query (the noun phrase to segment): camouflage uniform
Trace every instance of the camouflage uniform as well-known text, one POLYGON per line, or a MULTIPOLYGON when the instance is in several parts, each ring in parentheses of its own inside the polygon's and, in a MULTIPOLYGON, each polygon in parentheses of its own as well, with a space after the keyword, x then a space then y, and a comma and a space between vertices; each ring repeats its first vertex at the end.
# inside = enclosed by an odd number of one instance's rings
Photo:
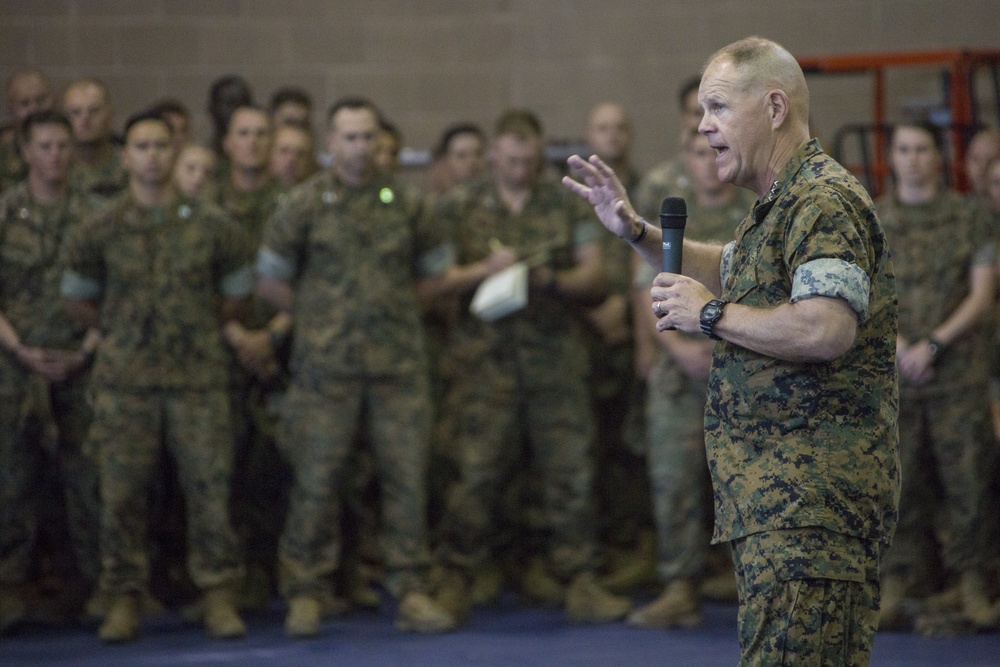
POLYGON ((28 169, 20 155, 16 140, 12 137, 10 141, 6 141, 0 142, 0 194, 9 188, 23 181, 27 176, 28 169))
POLYGON ((281 412, 277 440, 279 449, 292 466, 294 476, 285 528, 279 545, 280 587, 284 597, 320 597, 328 591, 341 558, 340 496, 345 480, 345 464, 362 428, 372 444, 382 492, 384 556, 390 590, 399 595, 422 588, 429 559, 426 543, 426 472, 431 414, 427 369, 417 303, 412 287, 418 275, 442 270, 429 261, 433 247, 421 226, 422 200, 416 192, 382 176, 363 188, 348 188, 328 169, 295 188, 268 225, 257 271, 292 284, 295 294, 291 381, 281 412))
MULTIPOLYGON (((444 557, 454 566, 471 573, 488 558, 499 499, 522 456, 522 444, 527 438, 536 477, 542 486, 545 526, 552 536, 548 548, 552 572, 565 579, 595 566, 591 449, 595 431, 587 383, 587 356, 580 328, 580 308, 555 294, 532 290, 525 309, 488 324, 468 312, 470 295, 466 295, 448 355, 456 370, 448 406, 459 408, 458 447, 461 480, 451 496, 442 524, 444 557)), ((458 265, 479 261, 490 254, 492 238, 523 256, 546 246, 553 248, 547 264, 555 270, 574 266, 574 247, 597 242, 598 229, 589 208, 555 183, 540 180, 520 214, 511 214, 501 202, 491 182, 483 181, 452 191, 435 209, 435 221, 453 234, 458 265)))
MULTIPOLYGON (((704 575, 710 530, 709 509, 711 496, 703 433, 707 383, 687 377, 679 364, 669 353, 659 352, 650 374, 646 407, 649 467, 659 545, 659 573, 665 584, 677 578, 696 579, 704 575)), ((700 208, 692 191, 687 198, 688 216, 685 237, 693 240, 722 242, 734 237, 736 228, 753 204, 753 197, 747 190, 739 189, 731 204, 712 210, 700 208)), ((644 263, 636 275, 636 285, 648 290, 658 271, 644 263)), ((703 339, 703 334, 681 333, 674 334, 703 339)))
POLYGON ((781 650, 793 650, 806 661, 851 665, 852 656, 870 653, 877 620, 879 550, 889 541, 896 522, 899 476, 895 350, 896 314, 891 259, 868 194, 847 171, 823 153, 814 139, 792 156, 769 195, 758 203, 738 228, 735 242, 724 248, 721 272, 723 299, 752 307, 767 308, 817 295, 843 297, 858 316, 858 331, 851 349, 827 363, 798 363, 772 358, 725 341, 715 343, 705 420, 705 437, 715 505, 714 542, 732 542, 739 585, 742 664, 778 663, 781 650), (851 633, 834 628, 832 621, 811 626, 813 595, 833 596, 823 604, 839 609, 853 624, 851 633), (822 632, 838 632, 840 654, 829 657, 822 632), (795 588, 805 596, 806 606, 796 602, 795 588), (784 624, 770 622, 784 615, 784 624))
POLYGON ((694 197, 690 177, 686 170, 682 156, 679 155, 661 163, 649 171, 636 186, 634 199, 635 209, 641 216, 654 224, 658 224, 659 216, 662 200, 668 196, 674 196, 683 197, 689 201, 694 197))
MULTIPOLYGON (((277 544, 287 509, 287 488, 290 483, 289 475, 274 443, 279 405, 288 383, 287 365, 283 362, 278 377, 260 380, 244 369, 230 351, 231 397, 235 444, 235 461, 233 479, 233 516, 235 527, 244 543, 248 561, 264 565, 270 569, 276 557, 277 544)), ((218 203, 236 222, 247 238, 248 246, 257 249, 262 243, 266 222, 287 196, 285 188, 275 179, 271 179, 261 188, 252 192, 237 192, 230 179, 219 186, 218 203)), ((275 309, 259 299, 253 298, 251 315, 244 324, 251 330, 264 329, 276 313, 275 309)), ((286 351, 283 345, 276 353, 280 355, 286 351)))
POLYGON ((79 228, 70 240, 62 291, 69 298, 94 300, 99 306, 104 337, 95 359, 91 378, 94 418, 88 442, 98 454, 101 473, 102 526, 101 530, 102 588, 113 595, 142 591, 148 586, 149 562, 145 539, 148 523, 146 502, 161 449, 166 446, 176 462, 187 506, 189 569, 194 584, 203 589, 230 584, 243 575, 236 540, 229 522, 229 487, 232 464, 232 434, 226 390, 226 362, 217 313, 217 299, 246 297, 253 285, 248 261, 252 253, 234 224, 216 207, 192 200, 177 200, 162 209, 143 209, 127 193, 79 228))
MULTIPOLYGON (((0 471, 4 471, 0 488, 0 583, 22 583, 26 580, 38 526, 41 477, 63 477, 69 531, 74 543, 78 568, 87 581, 96 581, 99 567, 97 532, 99 513, 95 462, 84 454, 82 445, 91 416, 85 397, 86 369, 59 383, 51 383, 27 370, 8 350, 0 351, 0 471)), ((94 209, 94 199, 72 191, 64 202, 49 207, 34 202, 26 182, 19 183, 0 197, 0 310, 16 331, 25 345, 50 349, 79 350, 85 330, 67 319, 59 293, 61 269, 56 259, 66 234, 94 209)), ((47 505, 61 505, 62 499, 46 498, 47 505)))
POLYGON ((105 199, 111 199, 122 193, 128 186, 128 176, 122 165, 119 149, 115 147, 107 159, 97 166, 91 166, 80 163, 75 164, 70 172, 70 184, 73 189, 94 194, 105 199))
MULTIPOLYGON (((900 380, 900 448, 903 478, 899 524, 892 548, 885 554, 884 571, 888 574, 913 575, 922 558, 935 553, 930 522, 938 511, 944 511, 943 563, 956 572, 983 571, 997 551, 982 527, 995 508, 987 502, 996 449, 989 422, 987 357, 991 332, 985 323, 970 330, 948 346, 935 361, 933 379, 922 387, 900 380), (944 491, 938 499, 932 490, 938 485, 944 491)), ((969 273, 974 267, 995 264, 996 248, 984 227, 958 192, 944 191, 927 204, 903 205, 893 194, 881 197, 877 211, 893 250, 899 298, 899 335, 911 343, 926 337, 953 313, 969 292, 969 273)))
MULTIPOLYGON (((644 448, 633 441, 642 438, 641 396, 642 391, 634 372, 634 352, 630 295, 633 253, 630 247, 612 234, 600 234, 600 239, 608 284, 609 295, 626 300, 627 336, 621 341, 608 341, 591 325, 585 331, 592 371, 588 379, 596 417, 595 464, 603 472, 595 480, 595 494, 599 534, 606 543, 627 548, 634 544, 643 528, 651 525, 649 490, 641 453, 644 448)), ((634 192, 639 182, 638 174, 626 169, 619 177, 629 193, 634 192)))

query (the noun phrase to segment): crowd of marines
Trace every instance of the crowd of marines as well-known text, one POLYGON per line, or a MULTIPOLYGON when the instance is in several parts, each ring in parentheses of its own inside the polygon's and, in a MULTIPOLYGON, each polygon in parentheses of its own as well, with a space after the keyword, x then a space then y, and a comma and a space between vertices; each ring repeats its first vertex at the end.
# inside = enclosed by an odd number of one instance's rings
MULTIPOLYGON (((284 600, 289 637, 316 637, 327 616, 381 606, 383 589, 395 600, 396 626, 404 631, 443 632, 465 623, 471 610, 513 590, 527 603, 562 607, 573 623, 626 622, 646 628, 697 627, 704 599, 736 599, 729 549, 712 545, 711 490, 702 427, 713 341, 702 335, 656 331, 648 293, 656 273, 601 227, 590 207, 560 186, 545 158, 543 125, 530 110, 502 112, 490 133, 469 122, 446 128, 420 184, 400 167, 401 133, 375 104, 361 96, 338 99, 315 134, 312 101, 302 89, 282 88, 260 107, 244 78, 223 76, 208 91, 213 137, 206 145, 190 140, 190 111, 174 100, 154 101, 129 117, 117 138, 109 90, 97 79, 75 80, 56 100, 43 73, 28 69, 10 77, 6 90, 11 120, 0 146, 0 633, 14 632, 31 621, 92 622, 105 642, 137 638, 143 616, 173 606, 218 639, 245 635, 244 617, 284 600), (526 265, 527 305, 496 320, 473 314, 469 302, 484 279, 526 265)), ((1000 623, 997 438, 1000 428, 1000 371, 995 341, 1000 210, 1000 130, 980 129, 967 143, 969 194, 956 193, 941 179, 945 147, 938 127, 902 121, 888 139, 894 179, 876 203, 892 255, 899 301, 900 455, 903 482, 896 536, 881 565, 883 629, 915 628, 927 634, 995 629, 1000 623)), ((755 195, 719 180, 712 147, 698 129, 697 77, 679 88, 678 154, 640 176, 628 161, 632 130, 625 108, 609 101, 592 108, 585 127, 587 147, 616 170, 642 217, 654 223, 666 195, 686 198, 690 239, 725 242, 754 204, 755 195)))

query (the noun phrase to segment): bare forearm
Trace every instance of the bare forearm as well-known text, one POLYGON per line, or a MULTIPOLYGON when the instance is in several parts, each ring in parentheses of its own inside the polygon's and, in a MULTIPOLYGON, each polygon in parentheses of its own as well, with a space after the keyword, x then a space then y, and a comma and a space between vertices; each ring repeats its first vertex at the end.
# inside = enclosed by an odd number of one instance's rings
POLYGON ((101 329, 100 317, 100 313, 96 303, 90 300, 65 298, 64 302, 67 315, 70 319, 88 328, 97 329, 101 329))
POLYGON ((448 268, 445 272, 435 276, 427 276, 417 281, 416 288, 418 297, 426 306, 436 299, 466 293, 472 290, 491 273, 485 262, 477 262, 466 265, 454 265, 448 268))
MULTIPOLYGON (((721 284, 720 269, 723 247, 689 240, 685 240, 683 245, 682 266, 682 273, 703 284, 717 295, 721 294, 721 284)), ((654 225, 647 222, 646 233, 640 241, 630 243, 631 247, 637 252, 644 261, 657 270, 662 267, 662 250, 663 240, 662 231, 654 225)), ((634 235, 626 238, 626 240, 634 238, 642 233, 642 220, 636 216, 632 224, 634 235)))
POLYGON ((722 317, 715 326, 715 334, 728 341, 764 355, 795 362, 826 362, 837 358, 851 347, 857 332, 857 317, 846 302, 837 298, 817 297, 766 309, 756 308, 735 304, 728 304, 722 317))
POLYGON ((267 276, 262 275, 258 277, 256 292, 259 297, 277 309, 283 312, 290 313, 294 307, 294 292, 290 283, 267 276))
POLYGON ((9 351, 16 354, 18 348, 21 344, 20 337, 3 313, 0 313, 0 346, 9 351))
POLYGON ((595 244, 582 247, 576 252, 576 263, 574 267, 567 269, 553 272, 553 280, 552 287, 555 292, 577 302, 592 305, 600 303, 607 295, 607 284, 602 253, 600 247, 595 244))
POLYGON ((995 289, 995 278, 993 274, 993 267, 988 265, 981 265, 973 268, 970 278, 971 288, 970 292, 954 311, 950 314, 946 320, 934 329, 930 336, 945 346, 960 338, 982 320, 993 306, 995 289))

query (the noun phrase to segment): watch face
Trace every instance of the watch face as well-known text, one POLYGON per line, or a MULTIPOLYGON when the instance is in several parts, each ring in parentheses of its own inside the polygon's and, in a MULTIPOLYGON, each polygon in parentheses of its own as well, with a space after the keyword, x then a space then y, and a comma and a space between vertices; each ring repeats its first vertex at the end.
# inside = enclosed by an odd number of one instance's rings
POLYGON ((702 310, 701 319, 705 321, 713 321, 718 318, 721 310, 721 305, 714 300, 707 303, 702 310))

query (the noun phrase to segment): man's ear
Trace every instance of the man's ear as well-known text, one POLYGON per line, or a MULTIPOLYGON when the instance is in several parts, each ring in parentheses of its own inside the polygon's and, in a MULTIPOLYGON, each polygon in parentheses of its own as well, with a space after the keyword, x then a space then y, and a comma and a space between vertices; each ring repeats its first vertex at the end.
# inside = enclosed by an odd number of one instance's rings
POLYGON ((781 127, 787 119, 790 111, 790 103, 786 94, 781 89, 776 89, 769 92, 767 96, 768 110, 772 131, 781 127))

